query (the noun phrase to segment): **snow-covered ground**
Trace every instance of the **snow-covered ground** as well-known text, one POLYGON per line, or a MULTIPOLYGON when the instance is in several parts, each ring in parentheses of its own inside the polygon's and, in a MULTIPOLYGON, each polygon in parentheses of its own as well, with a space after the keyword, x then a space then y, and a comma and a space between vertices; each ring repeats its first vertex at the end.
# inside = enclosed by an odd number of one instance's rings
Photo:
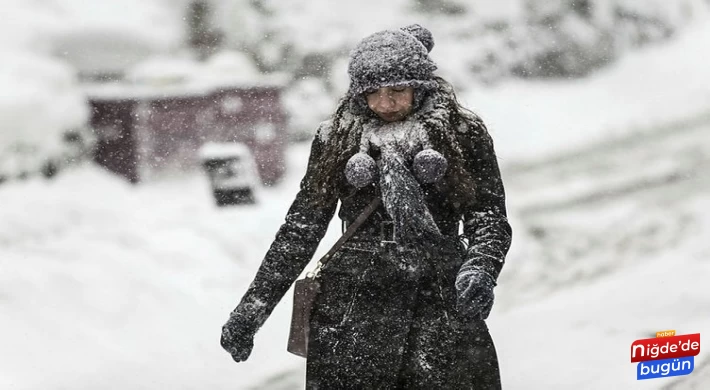
MULTIPOLYGON (((259 205, 219 209, 214 206, 206 179, 198 173, 134 187, 90 165, 61 176, 54 182, 34 180, 0 188, 0 259, 0 346, 0 388, 20 389, 301 388, 305 361, 284 352, 291 304, 288 295, 258 335, 254 352, 248 363, 236 364, 218 346, 219 328, 246 287, 295 193, 308 149, 302 143, 289 150, 290 175, 280 186, 261 190, 259 205)), ((690 156, 696 164, 680 164, 680 180, 596 200, 575 196, 548 209, 535 207, 548 198, 542 190, 564 172, 564 165, 543 164, 530 171, 506 170, 512 216, 517 227, 515 244, 497 290, 499 301, 488 324, 498 346, 506 389, 547 388, 658 388, 672 380, 636 382, 628 354, 630 342, 662 329, 676 329, 679 333, 710 332, 706 279, 710 274, 709 217, 710 126, 681 129, 685 146, 665 150, 672 135, 661 136, 651 147, 628 148, 630 156, 642 156, 653 150, 662 158, 690 156), (557 240, 535 241, 529 227, 547 231, 557 240), (539 175, 541 181, 522 180, 518 186, 515 179, 539 175)), ((600 156, 611 171, 646 172, 645 162, 615 167, 614 156, 600 156)), ((319 252, 337 239, 338 227, 334 222, 319 252)), ((577 165, 599 166, 599 159, 593 158, 577 165)), ((592 181, 595 170, 587 170, 585 176, 592 181)), ((663 179, 665 172, 648 175, 663 179)), ((701 355, 698 366, 708 359, 701 355)))
MULTIPOLYGON (((64 175, 53 182, 34 180, 1 188, 0 247, 0 322, 4 331, 0 336, 0 389, 70 389, 242 388, 288 366, 297 367, 301 360, 284 353, 288 305, 282 304, 259 337, 259 346, 248 364, 235 365, 218 343, 221 325, 243 291, 276 230, 297 187, 298 178, 291 176, 277 188, 261 191, 259 205, 221 209, 215 207, 206 177, 200 174, 134 187, 97 167, 88 166, 64 175)), ((305 145, 291 151, 293 173, 302 169, 305 145)))
MULTIPOLYGON (((562 160, 554 159, 538 165, 508 171, 510 200, 525 247, 514 247, 499 284, 498 303, 489 323, 500 350, 506 384, 515 389, 540 384, 542 388, 656 388, 666 384, 667 379, 636 384, 634 366, 628 362, 630 341, 652 337, 658 329, 676 329, 679 334, 710 331, 710 307, 706 305, 709 297, 705 281, 710 274, 710 246, 706 239, 710 230, 710 174, 710 119, 702 123, 650 131, 643 137, 634 136, 622 146, 609 143, 562 160)), ((706 354, 695 359, 698 365, 708 360, 706 354)))

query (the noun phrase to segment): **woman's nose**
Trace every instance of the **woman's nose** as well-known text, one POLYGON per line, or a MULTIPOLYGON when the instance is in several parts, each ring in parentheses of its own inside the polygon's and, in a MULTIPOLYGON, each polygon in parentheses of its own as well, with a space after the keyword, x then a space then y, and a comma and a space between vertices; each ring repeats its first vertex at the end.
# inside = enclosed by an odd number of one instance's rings
POLYGON ((376 107, 381 110, 384 111, 389 110, 393 108, 395 104, 393 96, 391 94, 384 92, 386 93, 382 93, 378 94, 376 103, 376 107))

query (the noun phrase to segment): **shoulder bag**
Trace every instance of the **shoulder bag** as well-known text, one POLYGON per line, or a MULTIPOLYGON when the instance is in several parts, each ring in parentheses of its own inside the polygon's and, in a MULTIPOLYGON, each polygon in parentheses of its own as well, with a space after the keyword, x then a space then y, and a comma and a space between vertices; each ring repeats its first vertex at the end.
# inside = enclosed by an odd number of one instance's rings
POLYGON ((365 221, 379 205, 381 201, 380 197, 376 197, 347 229, 340 238, 327 253, 318 261, 314 270, 306 274, 305 278, 296 281, 294 286, 293 309, 287 351, 301 357, 306 357, 307 355, 310 326, 310 317, 315 299, 320 290, 320 282, 318 279, 320 270, 365 221))

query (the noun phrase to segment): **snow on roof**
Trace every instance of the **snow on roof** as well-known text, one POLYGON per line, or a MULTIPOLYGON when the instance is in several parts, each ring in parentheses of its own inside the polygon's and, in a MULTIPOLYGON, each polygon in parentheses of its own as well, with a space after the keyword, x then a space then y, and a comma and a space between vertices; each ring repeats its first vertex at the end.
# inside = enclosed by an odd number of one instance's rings
POLYGON ((207 82, 196 82, 173 85, 162 85, 158 84, 152 85, 140 85, 121 83, 91 83, 83 84, 82 88, 85 94, 93 100, 114 100, 118 99, 131 100, 151 100, 197 96, 205 96, 224 88, 241 88, 245 89, 252 88, 282 87, 285 84, 278 78, 273 79, 236 82, 226 79, 222 82, 215 81, 207 82))
POLYGON ((116 82, 111 83, 88 83, 81 85, 84 92, 91 100, 155 100, 159 99, 181 97, 204 96, 213 90, 210 85, 200 84, 182 85, 138 85, 116 82))
POLYGON ((210 57, 205 64, 205 68, 210 71, 210 74, 215 73, 223 77, 226 75, 247 79, 258 78, 262 76, 251 58, 244 53, 230 50, 225 50, 217 53, 210 57))
POLYGON ((221 142, 208 142, 199 148, 199 155, 201 160, 210 160, 227 159, 235 157, 244 157, 251 156, 251 153, 248 147, 244 143, 231 142, 227 143, 221 142))
POLYGON ((272 74, 266 75, 259 72, 251 60, 241 53, 226 51, 216 54, 204 63, 196 61, 190 58, 176 57, 153 57, 138 64, 129 69, 126 75, 127 82, 105 83, 89 83, 84 86, 84 90, 92 99, 156 99, 173 97, 206 95, 220 88, 232 87, 239 88, 268 87, 281 87, 286 84, 287 78, 285 74, 272 74))
POLYGON ((53 51, 55 55, 64 59, 81 72, 92 73, 121 72, 142 61, 157 52, 161 51, 160 45, 156 45, 150 38, 135 31, 126 31, 119 29, 113 29, 105 27, 92 27, 79 30, 73 30, 57 34, 53 40, 53 51))

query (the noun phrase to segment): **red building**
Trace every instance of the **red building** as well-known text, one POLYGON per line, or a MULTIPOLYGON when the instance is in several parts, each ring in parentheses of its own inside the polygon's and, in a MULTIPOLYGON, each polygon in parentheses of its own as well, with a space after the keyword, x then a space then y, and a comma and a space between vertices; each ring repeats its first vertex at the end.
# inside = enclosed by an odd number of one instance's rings
POLYGON ((94 160, 111 171, 126 177, 133 183, 161 173, 194 169, 199 167, 198 149, 206 142, 242 142, 250 148, 255 158, 259 174, 265 184, 277 182, 284 172, 284 155, 287 133, 287 118, 280 99, 282 85, 276 83, 272 84, 203 87, 198 89, 185 87, 153 88, 124 85, 104 85, 87 89, 92 110, 90 123, 97 133, 98 143, 94 160))

